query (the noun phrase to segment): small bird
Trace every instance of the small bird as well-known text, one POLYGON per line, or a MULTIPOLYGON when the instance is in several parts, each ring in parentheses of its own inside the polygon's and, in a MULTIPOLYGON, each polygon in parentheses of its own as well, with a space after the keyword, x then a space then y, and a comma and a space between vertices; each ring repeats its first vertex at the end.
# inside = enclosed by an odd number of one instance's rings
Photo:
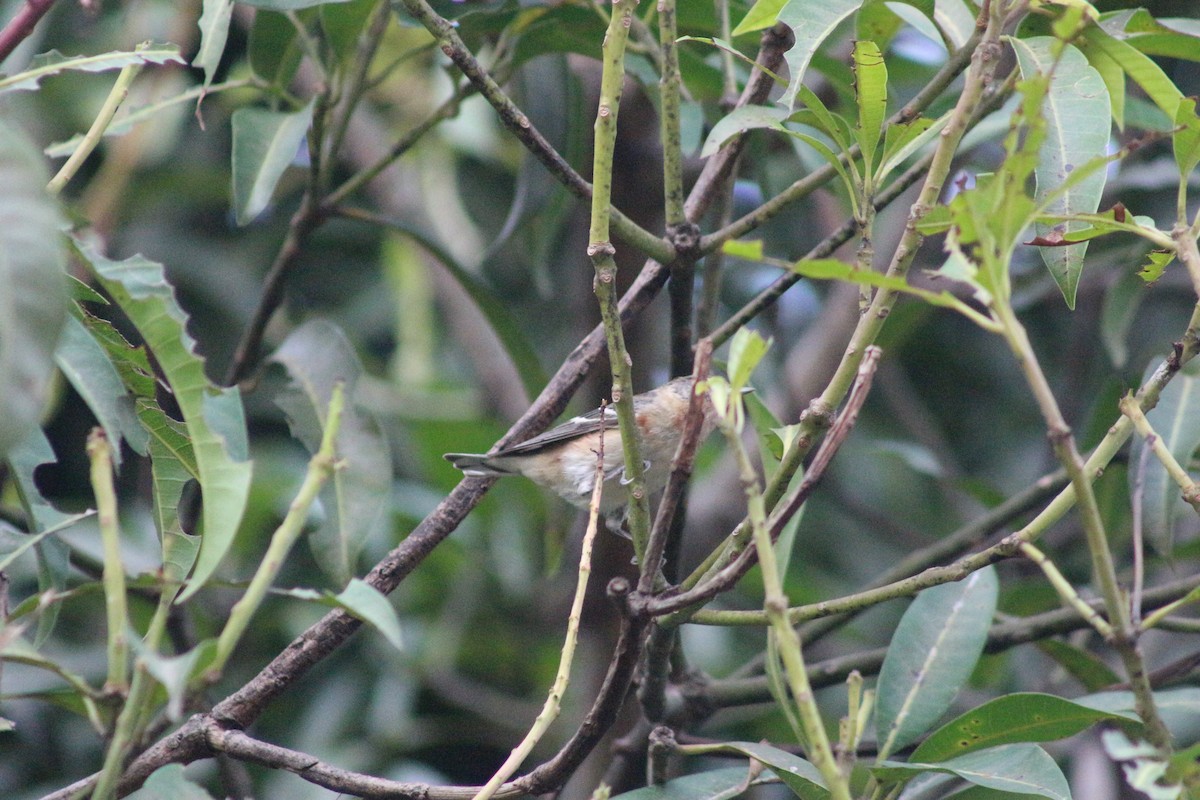
MULTIPOLYGON (((448 453, 444 457, 468 476, 502 476, 519 474, 554 492, 579 508, 588 508, 591 499, 600 436, 604 436, 604 467, 605 483, 600 505, 600 513, 610 520, 625 508, 629 498, 616 411, 611 407, 605 407, 574 418, 525 442, 509 446, 492 454, 448 453)), ((654 492, 666 485, 675 453, 682 435, 693 385, 692 376, 675 378, 664 385, 633 397, 634 412, 639 435, 639 452, 644 461, 647 492, 654 492)), ((713 429, 717 417, 711 401, 706 398, 702 406, 704 416, 700 437, 702 441, 713 429)))

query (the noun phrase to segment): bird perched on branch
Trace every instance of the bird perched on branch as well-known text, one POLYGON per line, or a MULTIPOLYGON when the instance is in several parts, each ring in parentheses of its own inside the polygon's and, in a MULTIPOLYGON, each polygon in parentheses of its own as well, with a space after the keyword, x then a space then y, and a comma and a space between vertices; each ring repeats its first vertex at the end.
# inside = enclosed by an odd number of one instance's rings
MULTIPOLYGON (((590 503, 600 439, 604 435, 604 466, 605 484, 600 506, 600 514, 610 518, 620 513, 628 501, 628 483, 615 408, 605 407, 574 418, 536 437, 489 454, 450 453, 443 456, 467 476, 489 476, 522 475, 551 490, 575 506, 586 509, 590 503)), ((644 462, 647 492, 653 492, 665 486, 688 412, 693 383, 691 375, 675 379, 655 389, 635 396, 633 402, 638 435, 639 452, 644 462)), ((704 398, 700 439, 707 437, 715 425, 715 412, 710 399, 704 398)))

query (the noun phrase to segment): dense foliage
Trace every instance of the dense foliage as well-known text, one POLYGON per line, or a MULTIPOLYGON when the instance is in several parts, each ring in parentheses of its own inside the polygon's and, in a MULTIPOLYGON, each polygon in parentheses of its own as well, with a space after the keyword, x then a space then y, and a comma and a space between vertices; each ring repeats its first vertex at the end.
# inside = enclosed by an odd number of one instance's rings
POLYGON ((120 4, 12 0, 0 5, 0 791, 4 797, 515 797, 729 798, 748 791, 823 798, 1200 797, 1199 596, 1200 216, 1193 191, 1200 159, 1200 22, 1189 2, 1136 8, 1075 0, 719 0, 683 3, 396 0, 133 0, 120 4), (524 479, 463 478, 441 455, 519 442, 609 400, 632 494, 623 538, 524 479), (694 371, 697 391, 665 493, 646 493, 632 395, 694 371), (718 435, 695 442, 703 402, 716 407, 718 435))

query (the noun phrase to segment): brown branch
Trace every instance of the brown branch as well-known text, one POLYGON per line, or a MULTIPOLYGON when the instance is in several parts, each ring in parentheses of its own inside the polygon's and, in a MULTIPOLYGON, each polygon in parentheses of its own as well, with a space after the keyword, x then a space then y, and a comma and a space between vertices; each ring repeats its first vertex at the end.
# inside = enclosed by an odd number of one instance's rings
POLYGON ((4 61, 22 42, 32 34, 38 23, 54 4, 55 0, 26 0, 23 6, 0 31, 0 62, 4 61))

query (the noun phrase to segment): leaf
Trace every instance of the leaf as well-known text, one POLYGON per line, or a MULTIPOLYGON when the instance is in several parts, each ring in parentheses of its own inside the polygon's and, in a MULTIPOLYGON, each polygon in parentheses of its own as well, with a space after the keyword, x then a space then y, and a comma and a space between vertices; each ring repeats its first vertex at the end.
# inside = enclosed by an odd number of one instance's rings
POLYGON ((232 116, 232 174, 235 217, 238 225, 245 225, 254 220, 268 205, 278 182, 286 169, 294 160, 311 124, 314 101, 310 101, 302 110, 290 113, 254 108, 237 109, 232 116))
POLYGON ((854 43, 853 60, 858 108, 858 122, 855 132, 866 165, 865 172, 871 173, 876 149, 881 137, 887 110, 887 67, 878 47, 873 41, 858 41, 854 43))
POLYGON ((326 320, 315 319, 302 324, 287 337, 271 360, 284 366, 293 382, 275 401, 287 414, 290 430, 313 455, 319 449, 328 406, 336 383, 343 383, 347 401, 335 446, 340 465, 322 491, 322 504, 328 512, 318 531, 312 534, 312 551, 322 568, 337 585, 344 585, 354 573, 359 552, 369 535, 380 530, 390 498, 392 482, 391 450, 375 418, 354 404, 355 387, 363 371, 356 352, 339 327, 326 320))
POLYGON ((161 540, 163 579, 171 583, 183 583, 194 564, 199 551, 200 537, 184 533, 178 513, 185 485, 196 476, 194 452, 184 430, 159 410, 142 400, 138 406, 146 412, 142 417, 144 422, 157 425, 156 435, 150 439, 151 475, 153 486, 153 507, 155 523, 161 540))
POLYGON ((136 453, 146 455, 149 435, 138 423, 134 409, 134 401, 103 347, 93 339, 83 324, 75 316, 68 316, 59 344, 55 352, 55 360, 63 374, 84 400, 104 430, 109 441, 114 443, 112 454, 114 465, 119 469, 121 462, 119 442, 124 439, 136 453))
POLYGON ((983 650, 998 596, 998 581, 994 568, 987 567, 957 582, 933 587, 919 593, 898 624, 884 659, 877 685, 876 727, 881 756, 886 756, 914 741, 946 712, 960 689, 969 677, 983 650))
POLYGON ((261 10, 255 13, 253 26, 250 32, 248 52, 250 66, 254 73, 271 84, 285 87, 289 85, 302 59, 302 52, 299 46, 296 28, 283 13, 261 10))
POLYGON ((793 109, 796 96, 801 86, 808 66, 817 49, 836 27, 861 5, 862 0, 789 0, 779 12, 778 20, 793 30, 796 44, 784 55, 790 71, 791 81, 782 101, 789 110, 793 109))
POLYGON ((414 240, 435 258, 459 284, 485 317, 516 368, 528 396, 535 397, 545 385, 546 379, 537 355, 507 303, 489 287, 457 261, 447 250, 421 231, 403 224, 389 221, 388 226, 414 240))
POLYGON ((1139 307, 1146 294, 1143 281, 1134 271, 1124 270, 1107 289, 1103 299, 1100 324, 1102 341, 1114 366, 1118 368, 1124 368, 1128 359, 1128 336, 1139 307))
POLYGON ((909 158, 937 139, 940 135, 953 112, 950 111, 935 121, 919 118, 909 123, 898 123, 887 126, 885 130, 884 151, 881 159, 882 163, 875 175, 876 184, 880 183, 909 158))
POLYGON ((115 51, 97 55, 83 56, 66 56, 55 50, 36 56, 31 60, 29 69, 15 75, 0 78, 0 94, 11 91, 28 91, 36 89, 42 79, 66 71, 100 72, 123 68, 132 64, 147 64, 185 63, 181 57, 177 46, 169 43, 147 43, 134 52, 115 51))
POLYGON ((731 36, 737 36, 767 28, 773 26, 778 19, 779 13, 785 4, 787 0, 757 0, 743 18, 731 32, 731 36))
POLYGON ((330 591, 319 592, 309 589, 293 589, 280 592, 288 596, 334 608, 342 609, 361 621, 370 625, 377 630, 397 649, 402 649, 403 642, 398 617, 393 606, 384 594, 358 578, 353 578, 341 593, 335 595, 330 591))
POLYGON ((168 764, 155 770, 146 780, 141 789, 128 795, 128 800, 213 800, 212 796, 200 786, 186 779, 183 764, 168 764))
POLYGON ((904 780, 912 774, 930 771, 951 774, 976 785, 1007 792, 1045 797, 1054 800, 1071 800, 1069 785, 1056 763, 1044 750, 1034 744, 1008 744, 964 755, 947 761, 934 763, 885 761, 870 771, 882 780, 895 781, 904 780))
POLYGON ((728 367, 728 372, 732 391, 738 392, 748 385, 750 376, 765 355, 771 344, 770 339, 764 339, 758 332, 742 327, 734 336, 730 345, 728 367))
MULTIPOLYGON (((56 464, 56 458, 49 442, 41 429, 35 427, 31 434, 8 453, 10 474, 15 483, 26 513, 40 531, 59 528, 69 517, 55 508, 41 495, 34 478, 36 469, 43 464, 56 464)), ((54 536, 35 544, 38 562, 38 592, 64 591, 70 571, 69 551, 65 543, 54 536)), ((34 645, 40 646, 54 629, 62 604, 55 603, 48 606, 41 615, 34 645)))
MULTIPOLYGON (((1103 156, 1110 137, 1109 97, 1103 78, 1088 62, 1080 51, 1051 37, 1012 40, 1022 74, 1027 80, 1035 74, 1050 75, 1050 85, 1042 107, 1042 116, 1046 123, 1046 137, 1039 150, 1035 172, 1037 184, 1036 198, 1040 202, 1053 190, 1063 185, 1072 171, 1094 158, 1103 156)), ((1069 308, 1073 308, 1087 248, 1087 242, 1060 248, 1039 248, 1042 258, 1058 285, 1069 308)), ((1105 171, 1096 169, 1070 188, 1056 195, 1046 207, 1047 213, 1063 215, 1094 212, 1098 209, 1105 182, 1105 171)), ((1087 226, 1080 222, 1068 222, 1053 226, 1040 222, 1036 226, 1039 236, 1054 232, 1067 233, 1087 226)))
MULTIPOLYGON (((1200 446, 1200 371, 1195 364, 1189 364, 1163 389, 1158 404, 1146 414, 1147 419, 1166 447, 1180 464, 1187 465, 1200 446)), ((1182 499, 1180 486, 1171 478, 1163 464, 1151 452, 1145 460, 1146 467, 1142 479, 1142 524, 1145 537, 1160 554, 1169 556, 1173 548, 1175 528, 1180 517, 1191 512, 1191 507, 1182 499)), ((1133 489, 1146 442, 1140 438, 1134 443, 1130 458, 1129 478, 1133 489)))
POLYGON ((693 747, 688 751, 695 754, 732 752, 741 754, 769 768, 795 795, 803 800, 823 800, 831 796, 818 769, 810 762, 798 756, 763 743, 743 742, 723 742, 718 744, 693 747))
POLYGON ((1181 100, 1174 118, 1175 123, 1180 129, 1174 134, 1173 141, 1174 156, 1182 179, 1186 181, 1200 161, 1200 119, 1196 112, 1196 98, 1190 97, 1181 100))
POLYGON ((1183 94, 1157 64, 1145 55, 1132 47, 1129 43, 1114 38, 1098 26, 1089 26, 1082 32, 1086 42, 1117 63, 1124 72, 1145 91, 1150 98, 1170 119, 1174 119, 1178 106, 1183 94))
POLYGON ((973 33, 976 22, 976 14, 961 0, 936 0, 933 18, 939 29, 945 37, 955 48, 961 48, 968 40, 973 33))
POLYGON ((202 360, 194 351, 194 341, 186 330, 187 318, 175 299, 173 287, 167 282, 161 265, 139 256, 115 262, 82 247, 78 252, 89 263, 99 282, 135 326, 156 359, 180 409, 193 448, 204 505, 202 539, 191 583, 180 595, 181 601, 200 589, 212 575, 233 542, 246 505, 251 476, 242 403, 236 388, 216 388, 206 377, 202 360))
POLYGON ((728 140, 749 130, 765 128, 782 131, 786 130, 783 123, 790 115, 786 109, 774 107, 748 105, 737 108, 722 118, 713 126, 706 139, 700 153, 700 158, 706 158, 715 154, 728 140))
POLYGON ((58 206, 44 191, 48 179, 39 156, 20 132, 0 122, 0 244, 0 386, 4 387, 0 394, 0 460, 36 429, 48 392, 54 366, 53 352, 66 318, 65 254, 63 250, 58 206))
POLYGON ((223 55, 227 41, 234 3, 233 0, 203 0, 202 13, 198 21, 200 33, 200 46, 192 62, 193 67, 203 69, 205 76, 203 87, 207 88, 213 81, 223 55))
POLYGON ((1066 738, 1082 731, 1100 721, 1117 717, 1138 721, 1137 715, 1092 708, 1083 703, 1074 702, 1052 695, 1036 693, 1014 693, 987 702, 949 722, 926 738, 909 759, 915 762, 941 762, 951 758, 998 745, 1020 742, 1044 742, 1066 738))
POLYGON ((1103 687, 1119 683, 1121 679, 1113 670, 1098 657, 1087 651, 1073 646, 1066 642, 1055 639, 1048 639, 1037 643, 1037 647, 1047 655, 1090 691, 1097 691, 1103 687))
POLYGON ((182 654, 174 656, 163 655, 146 648, 140 637, 130 630, 128 639, 132 644, 140 663, 153 678, 161 684, 167 694, 166 714, 170 721, 179 722, 185 714, 185 702, 190 698, 189 687, 198 676, 211 664, 216 652, 216 639, 208 639, 182 654))
POLYGON ((690 775, 668 781, 661 785, 651 785, 615 796, 610 800, 731 800, 745 792, 749 779, 749 770, 745 767, 729 767, 690 775))

